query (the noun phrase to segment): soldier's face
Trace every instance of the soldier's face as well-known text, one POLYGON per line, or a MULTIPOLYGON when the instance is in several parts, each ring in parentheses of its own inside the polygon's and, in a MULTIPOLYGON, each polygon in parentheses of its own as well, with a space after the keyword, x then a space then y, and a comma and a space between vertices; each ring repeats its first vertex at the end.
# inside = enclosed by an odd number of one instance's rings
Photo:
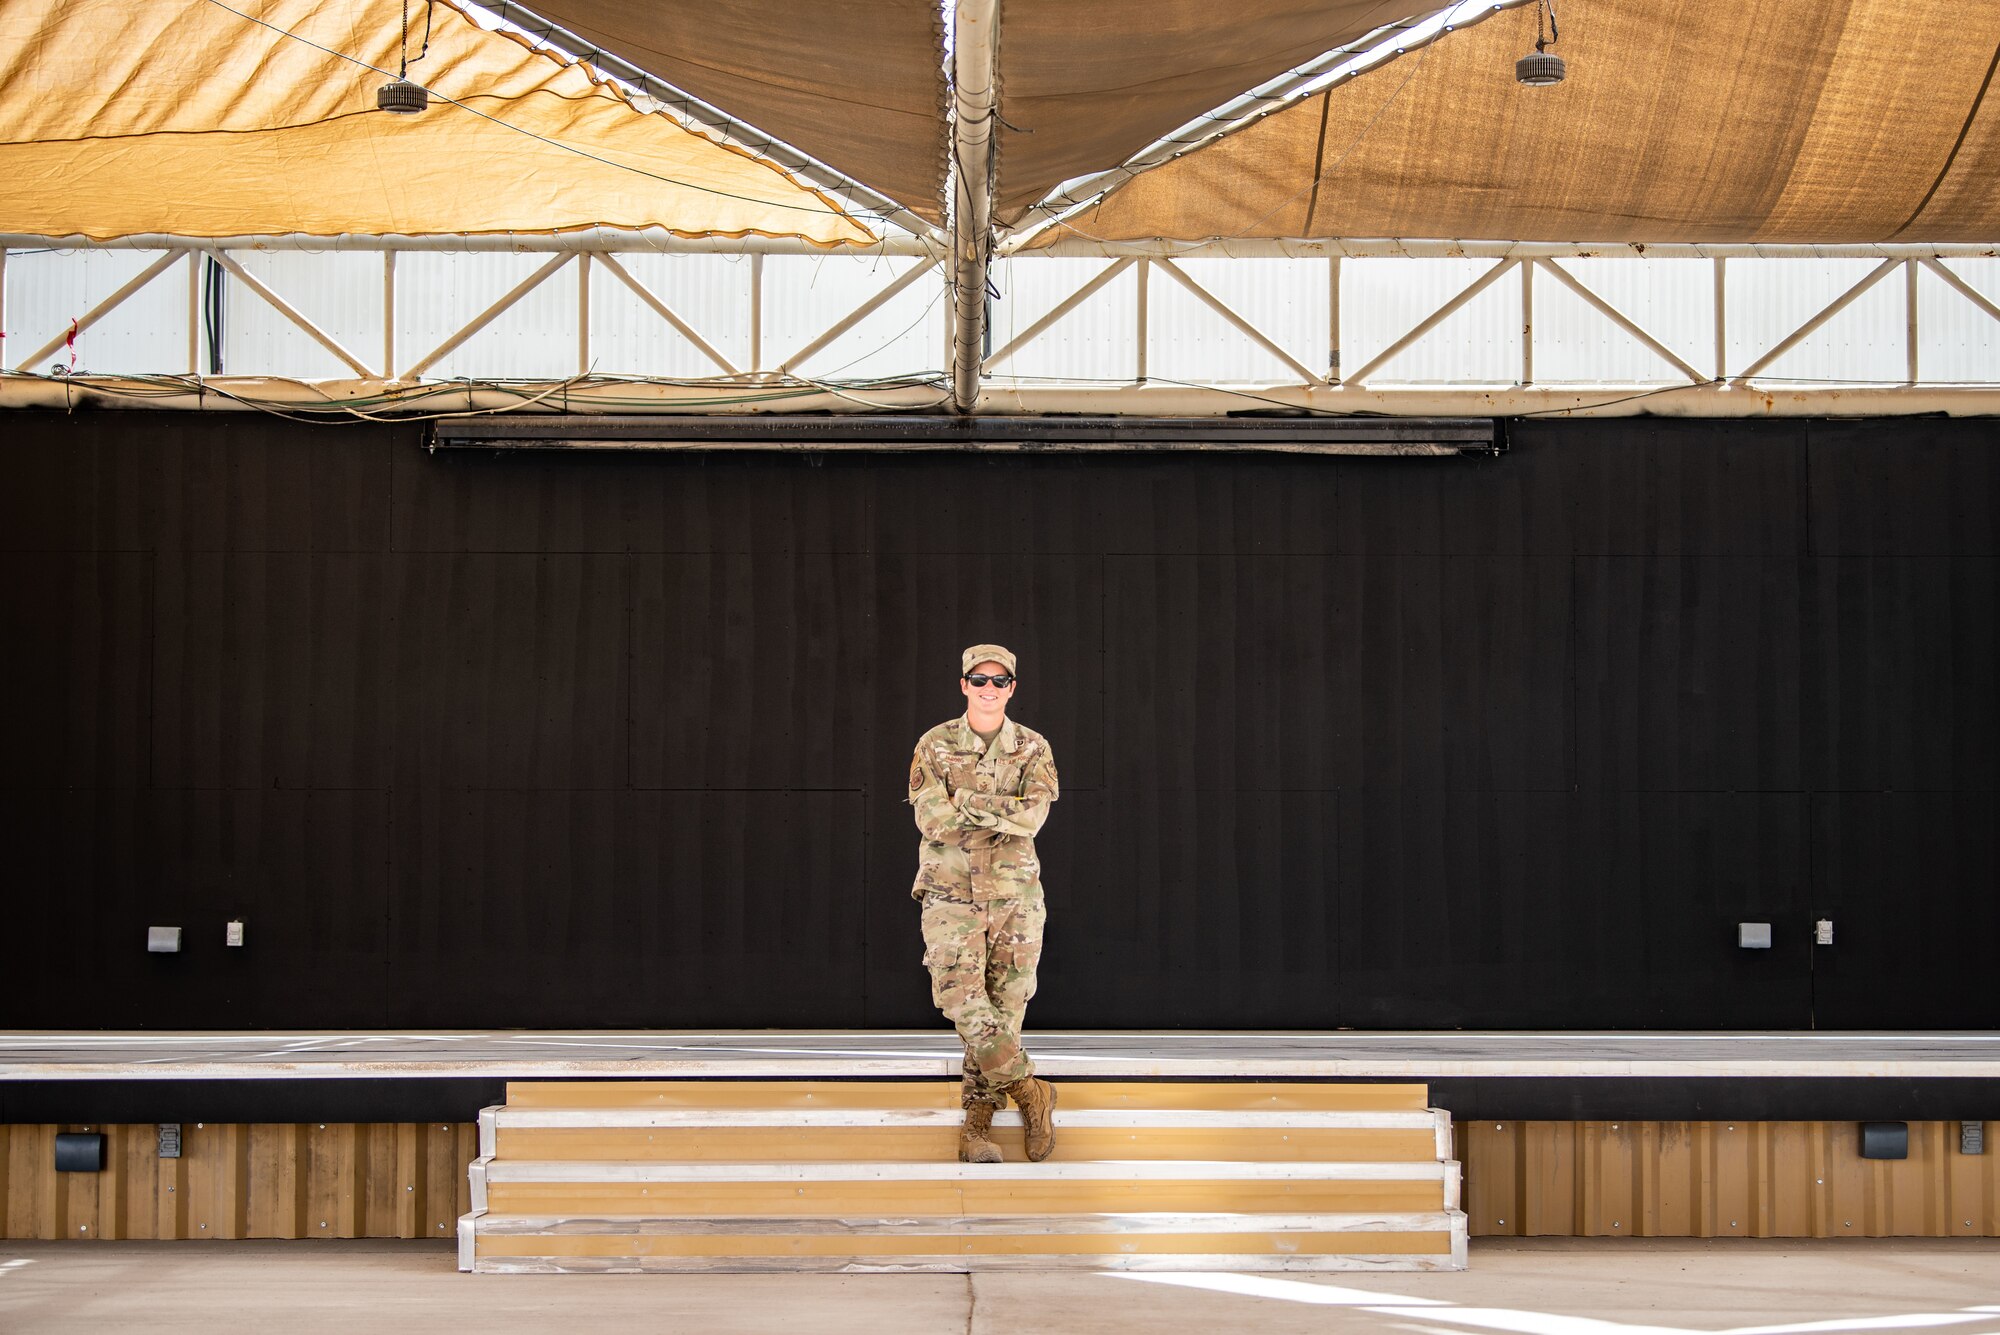
POLYGON ((989 679, 985 686, 974 686, 962 676, 960 682, 962 693, 966 696, 969 705, 985 712, 1004 709, 1018 685, 1017 681, 1012 681, 1003 689, 995 685, 990 679, 993 675, 1008 674, 1008 668, 997 662, 988 661, 977 664, 970 670, 972 674, 985 674, 989 679))

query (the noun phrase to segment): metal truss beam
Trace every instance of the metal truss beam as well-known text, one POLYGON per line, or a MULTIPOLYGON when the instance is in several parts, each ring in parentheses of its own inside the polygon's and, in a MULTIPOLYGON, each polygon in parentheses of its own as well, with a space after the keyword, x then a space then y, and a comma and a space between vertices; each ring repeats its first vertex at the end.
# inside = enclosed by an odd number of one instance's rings
MULTIPOLYGON (((1289 353, 1251 317, 1223 302, 1170 259, 1124 255, 1102 264, 1088 280, 974 368, 973 385, 952 399, 959 411, 1144 412, 1199 413, 1256 403, 1317 413, 1613 412, 1603 395, 1645 404, 1650 412, 1743 416, 1793 412, 1988 412, 2000 385, 1923 383, 1918 362, 1921 327, 1915 275, 1924 266, 1987 317, 2000 322, 2000 306, 1942 259, 1993 253, 1994 246, 1790 247, 1785 257, 1827 258, 1828 250, 1860 249, 1876 262, 1869 273, 1726 380, 1737 394, 1687 397, 1690 386, 1723 389, 1728 338, 1727 260, 1735 248, 1699 247, 1711 267, 1715 343, 1713 375, 1704 373, 1579 279, 1557 257, 1659 256, 1670 247, 1600 248, 1500 243, 1486 248, 1493 265, 1340 382, 1342 254, 1319 252, 1327 267, 1329 367, 1325 376, 1289 353), (1148 383, 1152 316, 1145 279, 1155 266, 1287 368, 1296 382, 1212 386, 1148 383), (1511 271, 1519 271, 1520 365, 1517 383, 1506 389, 1414 384, 1376 387, 1369 380, 1511 271), (1687 381, 1683 384, 1535 386, 1534 271, 1538 267, 1687 381), (1131 386, 1034 380, 991 391, 978 383, 1135 265, 1143 278, 1134 295, 1131 386), (1768 369, 1898 269, 1903 272, 1905 358, 1899 374, 1852 385, 1793 389, 1768 369)), ((75 322, 84 333, 183 257, 194 267, 206 255, 339 359, 359 380, 311 382, 298 406, 322 406, 364 385, 388 385, 389 412, 418 410, 429 388, 419 378, 574 258, 583 270, 576 311, 578 381, 528 388, 496 383, 480 412, 503 408, 560 388, 565 405, 583 408, 593 395, 684 405, 769 402, 761 411, 842 410, 853 406, 932 407, 937 395, 929 374, 821 388, 797 370, 940 265, 937 260, 912 263, 769 371, 761 349, 762 254, 750 255, 750 363, 741 370, 615 257, 623 251, 551 247, 536 271, 400 375, 396 363, 396 248, 381 247, 384 326, 378 372, 277 294, 216 242, 194 242, 159 250, 150 263, 75 322), (714 365, 721 374, 707 382, 590 375, 591 268, 600 262, 714 365)), ((154 386, 156 407, 176 403, 177 376, 123 380, 65 376, 52 374, 64 403, 89 393, 111 400, 140 379, 154 386)), ((41 402, 24 382, 64 343, 66 330, 23 359, 1 403, 41 402)), ((200 346, 198 282, 189 268, 187 372, 197 371, 200 346)), ((237 377, 210 379, 211 386, 277 386, 278 403, 300 382, 237 377)), ((454 384, 469 405, 486 387, 460 376, 454 384)), ((970 346, 953 339, 954 357, 970 346)), ((1769 247, 1749 251, 1775 260, 1769 247)), ((193 401, 206 401, 198 381, 193 401)))
MULTIPOLYGON (((1799 417, 1924 414, 1958 416, 2000 416, 2000 387, 1873 385, 1799 387, 1731 384, 1445 387, 1404 386, 1379 388, 1252 384, 1186 386, 1155 383, 1114 386, 987 386, 975 408, 982 415, 1090 414, 1142 417, 1224 417, 1250 411, 1434 417, 1618 417, 1644 415, 1698 418, 1799 417)), ((460 381, 429 385, 377 380, 303 382, 253 377, 44 377, 9 373, 0 380, 0 408, 95 406, 108 408, 308 411, 338 415, 344 399, 364 402, 370 418, 554 411, 557 393, 566 412, 742 413, 747 390, 741 382, 694 384, 603 379, 482 385, 460 381)), ((797 385, 771 386, 761 411, 829 413, 936 411, 938 392, 925 384, 865 391, 797 385)))
MULTIPOLYGON (((1405 238, 1331 238, 1097 241, 1070 236, 1044 247, 1018 251, 1004 258, 1018 261, 1041 258, 1308 259, 1436 258, 1823 259, 1918 259, 2000 258, 2000 243, 1840 243, 1818 244, 1720 243, 1532 242, 1405 238)), ((220 238, 148 233, 101 240, 78 235, 0 234, 0 249, 69 251, 190 249, 364 253, 630 253, 816 256, 824 258, 888 256, 937 257, 938 248, 908 237, 892 236, 861 246, 820 246, 794 238, 742 237, 684 237, 659 229, 586 228, 574 232, 444 236, 259 234, 220 238)))
POLYGON ((1779 259, 2000 258, 2000 243, 1830 243, 1824 244, 1730 243, 1554 242, 1404 238, 1216 238, 1202 241, 1161 239, 1102 241, 1070 235, 1044 246, 1010 252, 1008 259, 1141 257, 1186 259, 1465 258, 1510 259, 1579 258, 1680 259, 1749 258, 1779 259))

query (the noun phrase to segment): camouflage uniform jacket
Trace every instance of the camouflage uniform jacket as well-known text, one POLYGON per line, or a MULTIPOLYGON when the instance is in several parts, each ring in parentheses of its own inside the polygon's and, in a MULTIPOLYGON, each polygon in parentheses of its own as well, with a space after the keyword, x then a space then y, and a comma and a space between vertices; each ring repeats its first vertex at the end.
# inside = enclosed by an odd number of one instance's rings
POLYGON ((911 895, 919 900, 932 890, 975 902, 1042 893, 1034 840, 1060 790, 1050 745, 1039 733, 1006 719, 990 746, 985 744, 963 716, 927 731, 917 743, 910 771, 908 796, 921 837, 918 874, 911 895))

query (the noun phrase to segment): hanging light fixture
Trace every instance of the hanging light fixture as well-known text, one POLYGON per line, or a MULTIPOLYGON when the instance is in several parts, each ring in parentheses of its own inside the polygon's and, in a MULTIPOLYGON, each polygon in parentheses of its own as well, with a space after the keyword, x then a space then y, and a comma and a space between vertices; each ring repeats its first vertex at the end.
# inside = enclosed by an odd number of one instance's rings
MULTIPOLYGON (((375 90, 377 110, 404 115, 421 113, 428 108, 428 94, 425 88, 407 79, 407 69, 410 62, 407 50, 409 31, 409 0, 404 0, 399 72, 397 78, 375 90)), ((430 4, 427 0, 425 14, 426 24, 424 40, 418 59, 427 53, 430 31, 430 4)))
POLYGON ((1525 86, 1536 87, 1551 86, 1562 82, 1566 76, 1565 62, 1561 56, 1547 51, 1545 46, 1559 37, 1553 12, 1548 6, 1547 0, 1537 0, 1537 36, 1534 51, 1518 59, 1515 68, 1517 81, 1525 86), (1544 36, 1544 16, 1547 20, 1547 32, 1544 36))
POLYGON ((376 92, 377 109, 397 114, 415 114, 426 110, 428 105, 428 93, 421 86, 400 77, 379 87, 376 92))

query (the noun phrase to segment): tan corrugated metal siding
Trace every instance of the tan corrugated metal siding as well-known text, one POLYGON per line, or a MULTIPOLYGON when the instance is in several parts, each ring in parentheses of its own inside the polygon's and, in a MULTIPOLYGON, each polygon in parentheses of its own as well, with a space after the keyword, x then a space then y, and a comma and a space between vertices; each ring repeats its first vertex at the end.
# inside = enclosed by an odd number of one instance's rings
POLYGON ((453 1237, 456 1218, 470 1208, 467 1166, 476 1154, 477 1128, 471 1123, 185 1124, 180 1158, 160 1158, 155 1124, 0 1125, 0 1235, 9 1238, 104 1238, 159 1239, 352 1237, 453 1237), (59 1130, 106 1133, 106 1167, 99 1173, 54 1172, 54 1136, 59 1130))
POLYGON ((1858 1124, 1849 1122, 1476 1121, 1457 1124, 1457 1145, 1465 1166, 1468 1222, 1473 1236, 1740 1236, 1773 1237, 2000 1236, 2000 1156, 1961 1154, 1958 1122, 1910 1122, 1907 1160, 1863 1160, 1858 1124))

